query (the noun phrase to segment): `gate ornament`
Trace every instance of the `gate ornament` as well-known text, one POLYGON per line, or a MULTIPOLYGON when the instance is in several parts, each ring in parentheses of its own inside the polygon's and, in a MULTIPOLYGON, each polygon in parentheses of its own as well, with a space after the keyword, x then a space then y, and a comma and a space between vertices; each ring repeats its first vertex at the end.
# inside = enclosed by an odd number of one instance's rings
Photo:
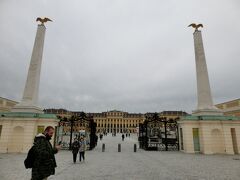
MULTIPOLYGON (((88 133, 83 136, 87 136, 86 135, 89 137, 86 137, 89 143, 90 149, 90 150, 94 148, 96 144, 96 124, 93 120, 93 117, 90 115, 83 112, 79 112, 81 113, 76 113, 74 114, 70 117, 64 117, 58 116, 59 122, 59 128, 61 127, 63 128, 65 132, 65 135, 69 135, 68 133, 66 133, 70 129, 70 139, 67 147, 71 150, 73 136, 73 132, 74 133, 76 137, 74 138, 80 138, 81 133, 80 131, 82 127, 83 129, 88 133)), ((57 135, 60 136, 60 134, 57 135)))
POLYGON ((195 31, 198 31, 198 28, 201 28, 199 27, 203 28, 203 24, 197 24, 193 23, 191 24, 187 27, 191 27, 195 28, 195 31))
POLYGON ((41 25, 45 25, 43 24, 49 21, 53 22, 52 21, 52 20, 46 17, 44 18, 39 17, 35 20, 41 22, 41 25))
POLYGON ((146 114, 144 123, 140 123, 139 126, 139 138, 140 148, 147 150, 166 150, 164 151, 173 150, 179 150, 177 126, 177 120, 180 118, 172 119, 167 119, 166 117, 162 117, 157 114, 159 113, 149 113, 147 114, 146 114))

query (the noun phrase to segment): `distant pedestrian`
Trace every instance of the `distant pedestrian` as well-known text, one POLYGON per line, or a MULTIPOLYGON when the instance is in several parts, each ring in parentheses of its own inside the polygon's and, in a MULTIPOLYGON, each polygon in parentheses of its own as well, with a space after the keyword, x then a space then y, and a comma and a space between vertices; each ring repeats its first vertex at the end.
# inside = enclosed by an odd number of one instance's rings
POLYGON ((103 136, 104 135, 100 134, 100 140, 102 140, 103 136))
POLYGON ((98 138, 97 134, 96 136, 95 134, 95 146, 97 146, 98 138))
POLYGON ((129 138, 130 136, 130 132, 128 136, 129 138))
POLYGON ((80 163, 82 158, 84 162, 85 161, 85 157, 86 143, 83 137, 80 138, 80 142, 79 145, 80 143, 79 154, 79 162, 80 160, 80 163))
POLYGON ((128 134, 126 132, 126 137, 128 137, 128 134))
POLYGON ((122 135, 122 140, 123 142, 125 137, 123 133, 122 135))
POLYGON ((76 162, 77 155, 80 147, 79 141, 78 141, 76 137, 72 145, 73 161, 75 164, 76 162))
POLYGON ((48 177, 55 174, 55 169, 57 166, 54 154, 55 154, 59 151, 61 147, 59 146, 55 146, 57 147, 53 148, 50 142, 51 139, 54 133, 54 129, 52 126, 48 126, 44 131, 43 133, 37 135, 34 140, 33 150, 35 158, 32 169, 32 180, 47 180, 48 177))

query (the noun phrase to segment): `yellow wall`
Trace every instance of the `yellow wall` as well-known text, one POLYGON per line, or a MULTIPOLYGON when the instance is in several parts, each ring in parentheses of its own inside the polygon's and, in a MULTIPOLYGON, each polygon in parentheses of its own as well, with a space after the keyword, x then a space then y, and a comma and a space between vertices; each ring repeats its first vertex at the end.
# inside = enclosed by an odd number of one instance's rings
MULTIPOLYGON (((200 149, 200 153, 207 154, 235 154, 234 151, 233 137, 231 133, 231 128, 235 130, 237 144, 238 154, 240 150, 240 120, 236 120, 232 121, 228 120, 210 120, 212 119, 201 121, 194 121, 184 120, 184 117, 183 119, 179 121, 179 129, 182 128, 183 134, 183 147, 184 147, 182 151, 188 153, 195 153, 194 148, 193 133, 192 129, 194 128, 198 128, 199 130, 200 149)), ((180 138, 180 145, 182 144, 180 138)), ((180 150, 182 149, 180 146, 180 150)))
POLYGON ((0 112, 10 112, 11 108, 17 104, 19 102, 14 101, 4 98, 0 97, 0 112))
POLYGON ((240 99, 235 99, 237 100, 234 100, 222 103, 216 105, 214 105, 218 108, 223 110, 224 115, 229 116, 236 116, 240 117, 240 99))
POLYGON ((97 125, 97 132, 103 132, 105 131, 109 133, 115 132, 118 133, 135 133, 136 131, 136 127, 138 127, 140 122, 141 124, 144 120, 144 115, 142 114, 130 114, 125 112, 117 111, 109 111, 111 112, 106 112, 99 115, 100 114, 94 114, 93 112, 94 121, 97 125))
MULTIPOLYGON (((0 117, 0 126, 2 126, 2 129, 0 137, 0 153, 11 153, 26 152, 30 149, 33 144, 34 137, 38 134, 38 127, 41 126, 45 127, 50 126, 56 127, 58 123, 56 119, 30 118, 12 118, 0 117)), ((53 144, 54 138, 54 136, 51 141, 53 144)))

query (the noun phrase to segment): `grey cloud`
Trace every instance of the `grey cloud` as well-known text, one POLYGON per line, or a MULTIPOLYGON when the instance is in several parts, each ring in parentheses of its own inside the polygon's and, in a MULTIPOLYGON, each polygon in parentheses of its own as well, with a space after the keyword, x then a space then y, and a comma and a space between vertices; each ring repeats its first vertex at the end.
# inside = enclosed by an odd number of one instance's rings
POLYGON ((52 23, 47 24, 41 79, 39 99, 40 105, 45 108, 53 107, 66 108, 72 110, 83 110, 89 112, 98 112, 115 109, 133 112, 139 112, 169 110, 184 110, 191 112, 196 106, 196 81, 192 30, 186 26, 193 21, 204 23, 203 35, 207 61, 213 96, 216 103, 231 99, 238 98, 240 89, 238 73, 240 65, 240 52, 238 46, 240 39, 239 33, 240 29, 240 23, 238 19, 240 15, 240 3, 236 0, 229 1, 225 0, 220 2, 216 0, 210 1, 205 0, 201 1, 183 0, 185 1, 131 0, 111 1, 107 0, 83 1, 75 0, 71 1, 55 0, 34 1, 26 0, 19 1, 15 0, 1 0, 0 5, 1 34, 0 47, 0 96, 20 101, 22 95, 36 30, 35 17, 40 16, 47 16, 53 19, 52 23))

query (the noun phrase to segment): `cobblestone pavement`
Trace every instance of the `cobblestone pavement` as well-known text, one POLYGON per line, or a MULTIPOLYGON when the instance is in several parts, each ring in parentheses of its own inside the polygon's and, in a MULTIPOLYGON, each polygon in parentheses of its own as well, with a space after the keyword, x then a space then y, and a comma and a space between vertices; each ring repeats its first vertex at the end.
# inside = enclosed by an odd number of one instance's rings
MULTIPOLYGON (((99 141, 98 146, 92 151, 86 151, 86 162, 78 162, 75 164, 72 163, 72 154, 68 151, 61 151, 56 156, 58 167, 57 167, 55 176, 51 176, 49 180, 130 180, 159 180, 163 179, 170 180, 224 180, 240 180, 240 156, 238 155, 233 156, 229 155, 212 155, 190 154, 185 154, 181 152, 160 152, 139 150, 134 154, 133 149, 134 143, 137 143, 136 138, 137 137, 125 138, 125 141, 121 141, 120 133, 117 137, 113 137, 110 135, 104 136, 102 141, 99 141), (122 146, 122 152, 117 152, 117 146, 120 142, 122 146), (101 151, 102 143, 106 143, 106 152, 101 151)), ((29 180, 31 175, 31 170, 26 170, 23 164, 26 154, 0 154, 0 180, 29 180)))

